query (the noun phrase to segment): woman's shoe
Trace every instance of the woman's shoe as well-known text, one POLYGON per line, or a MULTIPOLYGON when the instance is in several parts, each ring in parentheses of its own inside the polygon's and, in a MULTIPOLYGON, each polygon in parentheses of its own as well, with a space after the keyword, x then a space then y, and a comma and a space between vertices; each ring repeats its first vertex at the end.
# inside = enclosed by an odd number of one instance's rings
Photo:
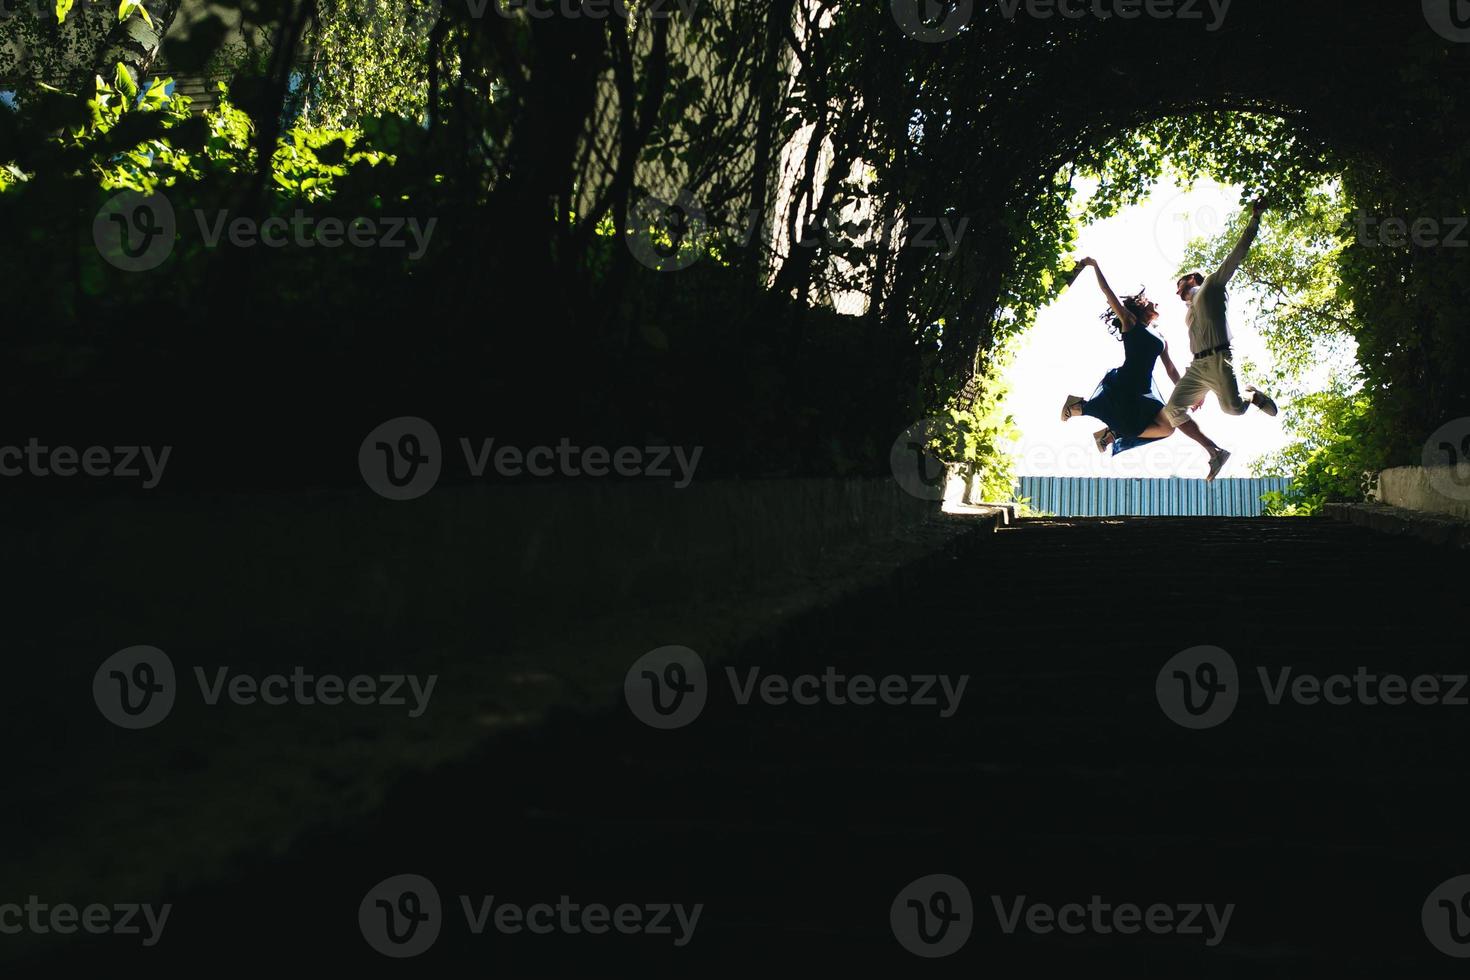
POLYGON ((1079 396, 1068 396, 1065 402, 1061 417, 1063 422, 1068 421, 1071 417, 1082 414, 1079 407, 1084 404, 1086 399, 1079 396))
POLYGON ((1116 437, 1111 429, 1105 429, 1095 433, 1094 438, 1099 452, 1106 453, 1110 445, 1115 441, 1116 437))

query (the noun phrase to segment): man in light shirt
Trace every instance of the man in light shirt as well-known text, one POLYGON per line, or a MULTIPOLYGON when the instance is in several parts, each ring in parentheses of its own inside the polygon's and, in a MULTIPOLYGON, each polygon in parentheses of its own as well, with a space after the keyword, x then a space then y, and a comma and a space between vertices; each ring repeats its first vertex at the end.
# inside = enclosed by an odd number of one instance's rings
MULTIPOLYGON (((1164 411, 1170 424, 1176 428, 1188 421, 1190 411, 1201 405, 1207 392, 1214 392, 1223 411, 1230 415, 1243 415, 1252 404, 1271 417, 1277 415, 1277 405, 1268 395, 1248 385, 1249 399, 1242 399, 1234 367, 1227 313, 1227 285, 1246 256, 1258 233, 1265 202, 1258 199, 1254 204, 1252 217, 1242 237, 1218 271, 1206 277, 1197 272, 1182 277, 1177 284, 1178 296, 1189 306, 1186 315, 1193 361, 1177 384, 1164 411)), ((1232 454, 1218 445, 1210 455, 1209 481, 1215 480, 1232 454)))

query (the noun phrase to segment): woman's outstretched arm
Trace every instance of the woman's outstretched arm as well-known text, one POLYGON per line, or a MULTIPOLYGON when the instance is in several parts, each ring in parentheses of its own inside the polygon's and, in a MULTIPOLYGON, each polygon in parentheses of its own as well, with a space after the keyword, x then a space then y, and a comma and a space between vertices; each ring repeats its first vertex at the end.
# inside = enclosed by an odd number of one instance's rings
POLYGON ((1098 282, 1110 306, 1120 321, 1122 330, 1126 332, 1136 326, 1136 321, 1132 313, 1127 310, 1107 282, 1096 260, 1089 257, 1081 260, 1081 265, 1089 265, 1096 270, 1098 282))

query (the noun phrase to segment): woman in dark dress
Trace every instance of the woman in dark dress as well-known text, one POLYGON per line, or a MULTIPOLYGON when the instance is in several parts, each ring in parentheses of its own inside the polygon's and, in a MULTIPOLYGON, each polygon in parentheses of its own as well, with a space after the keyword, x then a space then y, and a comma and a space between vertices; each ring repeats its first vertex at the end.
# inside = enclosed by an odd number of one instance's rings
MULTIPOLYGON (((1097 270, 1098 280, 1111 308, 1102 318, 1124 345, 1125 363, 1106 374, 1090 399, 1070 395, 1063 406, 1063 422, 1080 414, 1100 419, 1107 427, 1094 435, 1099 451, 1106 452, 1110 446, 1114 455, 1174 435, 1164 411, 1165 402, 1153 378, 1155 363, 1162 358, 1167 375, 1177 384, 1181 375, 1169 355, 1167 343, 1151 326, 1159 317, 1158 307, 1143 292, 1119 299, 1109 286, 1095 260, 1087 257, 1080 264, 1097 270)), ((1187 433, 1198 441, 1208 442, 1192 420, 1183 425, 1195 431, 1187 433)))

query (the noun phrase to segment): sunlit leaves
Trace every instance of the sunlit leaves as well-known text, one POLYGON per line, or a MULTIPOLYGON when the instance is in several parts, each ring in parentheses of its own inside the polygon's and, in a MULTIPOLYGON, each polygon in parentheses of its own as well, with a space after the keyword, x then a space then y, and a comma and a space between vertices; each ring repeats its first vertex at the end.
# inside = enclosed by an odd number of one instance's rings
POLYGON ((153 26, 152 18, 141 0, 120 0, 118 15, 119 21, 124 21, 137 12, 149 26, 153 26))
POLYGON ((139 90, 136 83, 126 66, 120 63, 115 67, 114 78, 114 87, 130 100, 136 99, 139 90))

